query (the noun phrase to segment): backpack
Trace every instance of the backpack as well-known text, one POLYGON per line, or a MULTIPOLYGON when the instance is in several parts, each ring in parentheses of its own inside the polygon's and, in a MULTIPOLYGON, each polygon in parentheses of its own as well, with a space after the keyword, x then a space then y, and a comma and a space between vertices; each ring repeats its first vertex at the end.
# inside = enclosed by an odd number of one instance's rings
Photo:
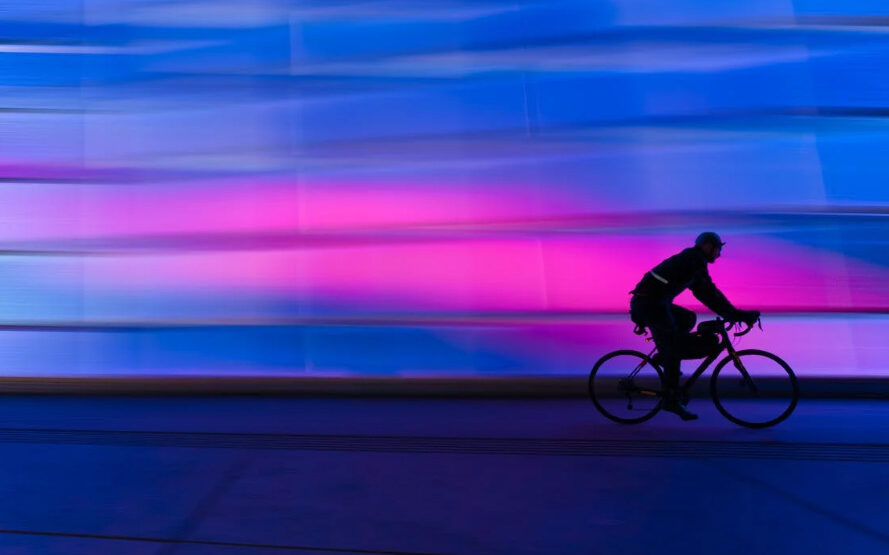
POLYGON ((704 358, 717 351, 721 348, 719 337, 716 333, 709 331, 701 331, 700 330, 686 335, 681 344, 682 359, 689 359, 704 358))

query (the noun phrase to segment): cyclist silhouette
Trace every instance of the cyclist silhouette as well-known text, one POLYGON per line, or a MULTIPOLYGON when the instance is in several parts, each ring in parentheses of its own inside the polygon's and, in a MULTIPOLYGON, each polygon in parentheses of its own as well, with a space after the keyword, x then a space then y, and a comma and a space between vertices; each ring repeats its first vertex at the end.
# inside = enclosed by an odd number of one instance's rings
POLYGON ((724 243, 716 232, 704 232, 697 237, 694 247, 687 248, 663 261, 646 274, 631 292, 630 311, 631 319, 637 326, 637 333, 644 333, 644 327, 650 330, 658 351, 653 360, 663 367, 665 387, 663 394, 663 409, 678 415, 684 420, 696 419, 697 415, 689 411, 677 394, 679 383, 681 359, 706 355, 692 352, 701 348, 700 342, 701 338, 690 333, 696 322, 696 315, 691 311, 672 303, 677 295, 689 287, 697 299, 724 319, 736 322, 754 323, 760 316, 759 311, 746 311, 735 308, 715 285, 709 275, 707 265, 715 262, 720 256, 724 243))

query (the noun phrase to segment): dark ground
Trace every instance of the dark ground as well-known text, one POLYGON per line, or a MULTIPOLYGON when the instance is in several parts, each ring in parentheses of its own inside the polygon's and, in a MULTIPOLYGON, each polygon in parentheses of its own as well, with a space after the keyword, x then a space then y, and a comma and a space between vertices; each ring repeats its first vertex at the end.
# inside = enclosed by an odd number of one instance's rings
POLYGON ((609 423, 585 400, 307 399, 303 398, 10 396, 0 399, 0 466, 0 553, 73 554, 424 553, 450 554, 773 553, 889 553, 889 401, 803 400, 792 417, 776 428, 758 431, 739 428, 723 419, 706 399, 692 401, 702 420, 685 424, 666 412, 635 428, 609 423))

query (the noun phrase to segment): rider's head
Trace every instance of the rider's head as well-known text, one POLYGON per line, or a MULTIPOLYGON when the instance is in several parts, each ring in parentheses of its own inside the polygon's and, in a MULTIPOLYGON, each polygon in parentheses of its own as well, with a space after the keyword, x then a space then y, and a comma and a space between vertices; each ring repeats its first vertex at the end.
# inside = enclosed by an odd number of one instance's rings
POLYGON ((713 263, 721 254, 722 247, 725 243, 721 241, 720 236, 714 232, 705 232, 698 235, 694 246, 702 250, 708 262, 713 263))

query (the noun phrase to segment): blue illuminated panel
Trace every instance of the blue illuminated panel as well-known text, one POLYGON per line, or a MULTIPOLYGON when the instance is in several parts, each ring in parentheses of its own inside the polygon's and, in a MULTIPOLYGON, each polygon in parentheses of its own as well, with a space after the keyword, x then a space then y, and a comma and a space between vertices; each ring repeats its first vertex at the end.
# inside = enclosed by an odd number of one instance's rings
MULTIPOLYGON (((889 188, 889 106, 887 6, 880 2, 590 1, 264 1, 164 2, 83 0, 4 5, 0 54, 0 241, 3 254, 0 365, 11 375, 127 375, 582 374, 604 352, 621 346, 643 348, 627 317, 628 292, 647 269, 686 246, 702 230, 718 230, 729 244, 710 274, 736 306, 763 310, 766 329, 742 343, 778 351, 803 375, 882 375, 889 356, 889 188)), ((678 301, 707 313, 690 295, 678 301)))

